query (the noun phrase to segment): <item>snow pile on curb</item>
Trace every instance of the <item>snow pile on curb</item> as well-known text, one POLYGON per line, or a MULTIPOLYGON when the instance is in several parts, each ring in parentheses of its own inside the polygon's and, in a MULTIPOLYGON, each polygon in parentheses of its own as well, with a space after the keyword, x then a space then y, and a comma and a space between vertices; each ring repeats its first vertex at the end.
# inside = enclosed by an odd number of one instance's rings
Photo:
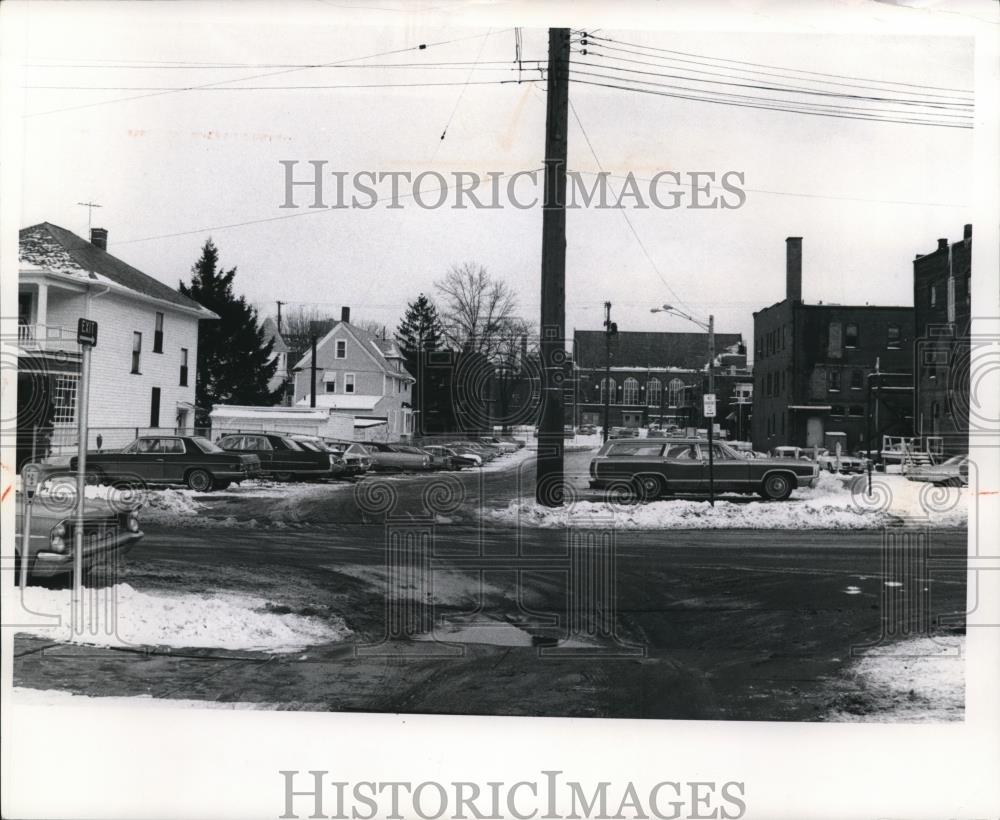
POLYGON ((516 467, 531 459, 536 457, 537 453, 536 449, 525 447, 513 453, 503 455, 484 465, 478 468, 478 471, 482 473, 499 472, 516 467))
POLYGON ((84 590, 85 626, 83 635, 73 636, 71 624, 71 590, 54 590, 29 586, 22 601, 26 611, 18 621, 45 620, 37 616, 58 615, 58 626, 38 625, 19 627, 18 631, 61 642, 71 642, 105 646, 165 646, 177 648, 210 648, 280 652, 296 651, 309 646, 341 640, 351 632, 337 615, 321 618, 271 612, 267 600, 236 593, 156 595, 138 591, 126 583, 111 587, 84 590))
POLYGON ((861 690, 840 695, 834 709, 827 717, 827 721, 912 722, 936 722, 962 720, 964 715, 965 666, 964 659, 965 636, 942 636, 934 638, 920 637, 877 649, 859 660, 852 669, 852 677, 861 690))
POLYGON ((968 490, 936 487, 908 481, 905 477, 880 475, 873 478, 872 493, 868 495, 866 477, 850 479, 822 473, 815 487, 796 491, 789 501, 777 502, 718 499, 713 508, 707 500, 673 499, 648 503, 626 504, 603 501, 573 501, 560 508, 547 508, 531 501, 513 502, 504 508, 483 511, 484 518, 497 525, 539 528, 600 528, 611 527, 630 530, 685 529, 879 529, 908 521, 936 527, 962 527, 967 523, 968 490))

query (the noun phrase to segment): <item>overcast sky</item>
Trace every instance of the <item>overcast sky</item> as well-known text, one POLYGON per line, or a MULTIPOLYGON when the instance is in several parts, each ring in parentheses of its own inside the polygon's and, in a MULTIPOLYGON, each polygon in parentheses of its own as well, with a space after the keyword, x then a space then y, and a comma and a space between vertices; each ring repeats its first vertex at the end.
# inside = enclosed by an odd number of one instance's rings
MULTIPOLYGON (((110 252, 173 286, 187 275, 208 235, 217 242, 224 266, 238 266, 237 289, 270 312, 275 300, 317 304, 395 326, 406 303, 456 263, 476 261, 517 290, 523 314, 537 322, 541 210, 422 210, 411 203, 398 210, 283 211, 283 160, 327 160, 329 170, 510 172, 540 167, 544 150, 545 83, 478 85, 487 80, 516 79, 514 21, 464 28, 422 25, 418 16, 404 25, 376 25, 390 14, 344 20, 340 3, 289 6, 187 4, 119 6, 112 15, 86 3, 29 13, 25 86, 96 86, 115 90, 25 88, 22 226, 48 220, 86 236, 88 211, 76 202, 99 202, 93 222, 110 230, 110 252), (282 71, 278 66, 335 62, 457 38, 462 40, 352 63, 417 63, 416 68, 309 68, 228 84, 224 90, 153 92, 282 71), (267 90, 265 86, 389 84, 451 82, 453 86, 267 90), (425 66, 450 61, 479 62, 479 68, 425 66), (255 64, 229 68, 192 68, 193 63, 255 64)), ((629 210, 635 234, 617 210, 575 210, 568 215, 567 322, 569 328, 600 328, 604 300, 611 300, 621 330, 692 329, 682 321, 649 314, 652 305, 679 301, 701 317, 714 312, 718 330, 752 336, 752 311, 783 298, 785 236, 804 236, 804 297, 809 301, 912 305, 912 259, 935 248, 937 237, 959 238, 971 215, 972 130, 829 118, 690 101, 573 83, 570 98, 602 166, 613 174, 735 170, 745 174, 746 204, 738 210, 629 210)), ((953 37, 643 31, 604 27, 599 34, 617 41, 719 58, 885 81, 972 90, 973 40, 953 37)), ((568 150, 571 168, 596 171, 595 157, 571 114, 568 150)), ((546 58, 545 29, 523 30, 522 58, 546 58)))

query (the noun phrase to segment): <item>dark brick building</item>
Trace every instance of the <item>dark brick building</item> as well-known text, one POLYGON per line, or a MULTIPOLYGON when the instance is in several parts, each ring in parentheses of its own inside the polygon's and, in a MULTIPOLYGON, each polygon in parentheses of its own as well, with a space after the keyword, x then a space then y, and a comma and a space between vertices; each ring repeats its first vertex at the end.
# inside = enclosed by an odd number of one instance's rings
POLYGON ((937 249, 930 253, 917 255, 914 261, 914 299, 917 342, 914 349, 915 394, 913 411, 915 432, 930 449, 952 454, 969 452, 969 376, 971 300, 971 259, 972 225, 965 225, 962 240, 950 243, 946 238, 939 239, 937 249))
POLYGON ((838 442, 847 452, 881 446, 882 435, 912 436, 912 354, 914 339, 914 309, 909 307, 824 304, 805 304, 802 299, 802 239, 790 236, 786 241, 786 299, 754 313, 754 373, 752 439, 755 449, 767 451, 778 445, 834 448, 838 442))
MULTIPOLYGON (((610 355, 611 360, 609 426, 645 426, 655 421, 680 426, 704 426, 701 397, 707 390, 708 333, 622 332, 611 336, 610 355)), ((573 373, 575 401, 566 410, 573 415, 566 423, 603 425, 606 353, 606 336, 603 330, 574 332, 573 373)), ((734 435, 740 420, 745 425, 749 413, 734 411, 737 385, 749 386, 752 380, 746 365, 746 352, 741 333, 716 333, 716 391, 720 414, 716 421, 734 435), (731 410, 733 417, 727 420, 726 416, 731 410)))

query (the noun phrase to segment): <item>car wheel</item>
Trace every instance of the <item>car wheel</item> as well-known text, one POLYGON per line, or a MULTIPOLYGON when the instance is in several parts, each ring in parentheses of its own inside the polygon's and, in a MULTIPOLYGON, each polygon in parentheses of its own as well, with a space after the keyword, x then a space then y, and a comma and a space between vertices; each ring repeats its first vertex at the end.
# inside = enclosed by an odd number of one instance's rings
POLYGON ((663 483, 661 479, 656 476, 638 476, 633 481, 633 491, 639 501, 653 501, 660 497, 663 493, 663 483))
POLYGON ((189 472, 186 478, 186 484, 192 490, 198 492, 207 492, 213 489, 214 480, 212 476, 208 471, 201 469, 196 469, 189 472))
POLYGON ((774 473, 767 476, 763 483, 761 493, 764 498, 771 500, 783 500, 788 498, 792 492, 793 486, 791 478, 786 473, 774 473))

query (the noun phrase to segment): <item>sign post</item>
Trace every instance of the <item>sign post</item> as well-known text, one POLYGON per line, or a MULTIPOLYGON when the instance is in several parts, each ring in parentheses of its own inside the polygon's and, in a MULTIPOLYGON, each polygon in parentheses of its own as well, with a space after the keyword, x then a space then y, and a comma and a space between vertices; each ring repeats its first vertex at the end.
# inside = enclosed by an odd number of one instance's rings
POLYGON ((708 449, 709 451, 709 487, 710 505, 714 507, 714 463, 713 442, 714 422, 717 412, 716 393, 707 393, 703 395, 703 415, 707 422, 708 449))
POLYGON ((96 321, 80 317, 78 321, 77 341, 81 349, 81 374, 77 401, 78 438, 76 518, 73 534, 74 538, 72 612, 72 629, 75 634, 82 634, 84 630, 83 615, 83 547, 87 448, 88 436, 88 406, 91 350, 97 343, 98 326, 96 321))
POLYGON ((28 567, 30 559, 31 518, 33 499, 37 486, 41 467, 34 463, 23 466, 21 474, 22 488, 24 499, 22 530, 22 539, 20 565, 19 582, 22 592, 27 588, 28 567))

